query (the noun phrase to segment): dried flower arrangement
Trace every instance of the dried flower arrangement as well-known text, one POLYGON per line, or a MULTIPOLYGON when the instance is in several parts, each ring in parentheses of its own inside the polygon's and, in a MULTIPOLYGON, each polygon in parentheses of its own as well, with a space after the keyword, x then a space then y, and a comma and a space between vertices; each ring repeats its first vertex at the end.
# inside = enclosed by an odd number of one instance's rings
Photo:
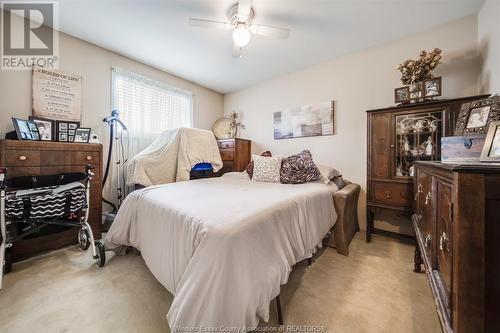
POLYGON ((429 79, 433 79, 432 71, 440 64, 442 49, 436 48, 432 52, 428 53, 425 50, 420 53, 420 59, 414 60, 407 60, 401 64, 396 67, 402 74, 401 80, 404 85, 409 85, 429 79))
POLYGON ((236 120, 240 117, 239 116, 237 112, 233 112, 230 114, 230 118, 232 121, 230 125, 230 129, 231 135, 234 139, 237 135, 238 129, 239 128, 245 129, 245 125, 240 121, 238 121, 236 120))

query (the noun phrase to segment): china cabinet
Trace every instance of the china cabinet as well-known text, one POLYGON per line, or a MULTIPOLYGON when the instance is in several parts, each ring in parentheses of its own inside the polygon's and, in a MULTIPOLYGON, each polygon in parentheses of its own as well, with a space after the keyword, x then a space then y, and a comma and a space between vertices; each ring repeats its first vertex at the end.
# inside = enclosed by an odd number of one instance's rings
POLYGON ((410 229, 410 217, 413 210, 413 185, 414 165, 415 161, 441 161, 441 138, 453 135, 456 121, 462 104, 489 97, 487 95, 401 105, 387 108, 367 110, 368 123, 367 148, 367 229, 366 239, 368 243, 371 239, 371 234, 377 232, 400 237, 404 235, 375 228, 374 224, 375 220, 391 221, 394 225, 406 220, 410 229))

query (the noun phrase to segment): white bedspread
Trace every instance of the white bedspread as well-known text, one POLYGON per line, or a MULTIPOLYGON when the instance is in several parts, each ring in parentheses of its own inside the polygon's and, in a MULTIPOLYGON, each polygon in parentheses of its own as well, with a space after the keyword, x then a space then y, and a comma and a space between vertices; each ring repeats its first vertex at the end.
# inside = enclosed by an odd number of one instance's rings
POLYGON ((222 177, 175 183, 147 188, 133 192, 125 200, 105 240, 106 248, 118 250, 122 245, 135 247, 140 250, 147 265, 156 278, 175 296, 167 317, 172 331, 176 327, 256 327, 260 318, 267 321, 269 316, 269 304, 279 293, 280 285, 287 283, 291 267, 296 263, 312 255, 324 236, 334 224, 337 216, 333 204, 333 187, 320 183, 289 185, 250 181, 245 173, 230 173, 222 177))

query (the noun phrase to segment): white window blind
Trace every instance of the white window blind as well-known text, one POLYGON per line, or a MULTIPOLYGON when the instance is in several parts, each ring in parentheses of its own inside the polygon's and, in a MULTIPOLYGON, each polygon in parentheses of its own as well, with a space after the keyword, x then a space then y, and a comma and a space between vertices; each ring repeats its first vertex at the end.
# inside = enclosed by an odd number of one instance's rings
POLYGON ((138 138, 147 140, 155 137, 164 130, 181 127, 192 127, 192 112, 193 96, 192 92, 176 88, 166 84, 120 68, 112 68, 112 108, 118 110, 121 118, 128 128, 131 139, 138 138))

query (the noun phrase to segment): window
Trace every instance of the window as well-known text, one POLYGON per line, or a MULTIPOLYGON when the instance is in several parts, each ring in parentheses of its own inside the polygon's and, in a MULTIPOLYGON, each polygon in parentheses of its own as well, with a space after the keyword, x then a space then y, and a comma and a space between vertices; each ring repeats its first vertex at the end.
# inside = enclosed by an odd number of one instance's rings
POLYGON ((125 123, 129 130, 131 139, 138 138, 148 141, 167 129, 182 127, 192 127, 192 105, 193 93, 170 86, 166 84, 120 68, 112 68, 112 109, 119 110, 121 119, 125 123))

